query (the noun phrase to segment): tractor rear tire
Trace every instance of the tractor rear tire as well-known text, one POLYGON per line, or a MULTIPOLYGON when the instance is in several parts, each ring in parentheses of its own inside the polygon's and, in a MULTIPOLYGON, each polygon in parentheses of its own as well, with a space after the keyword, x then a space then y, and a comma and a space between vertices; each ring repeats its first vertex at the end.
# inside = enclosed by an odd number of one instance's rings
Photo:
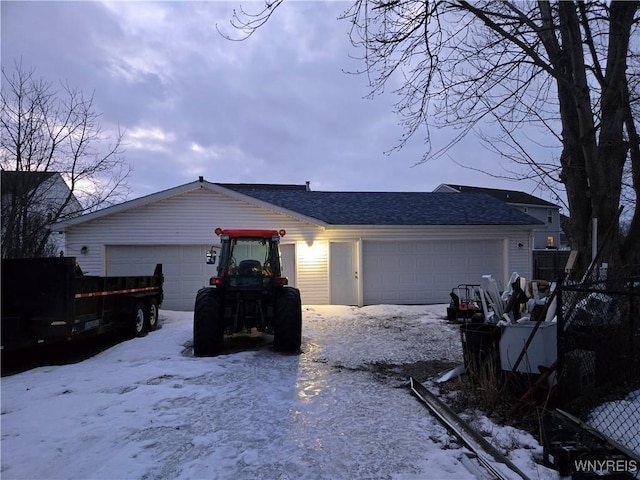
POLYGON ((301 299, 299 290, 291 287, 283 287, 279 293, 276 302, 276 327, 274 337, 274 349, 279 351, 288 352, 299 352, 301 347, 302 317, 301 299))
POLYGON ((197 293, 194 311, 193 340, 194 356, 199 357, 216 355, 222 350, 224 338, 224 325, 221 313, 221 304, 218 293, 214 289, 208 288, 202 288, 197 293))

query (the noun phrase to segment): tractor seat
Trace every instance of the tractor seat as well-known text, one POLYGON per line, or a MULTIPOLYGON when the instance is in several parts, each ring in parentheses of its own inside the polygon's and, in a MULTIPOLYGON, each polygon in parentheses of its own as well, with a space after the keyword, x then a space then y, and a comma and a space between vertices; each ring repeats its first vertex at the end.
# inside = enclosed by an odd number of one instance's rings
POLYGON ((238 274, 240 275, 244 275, 257 274, 262 273, 262 266, 260 261, 254 260, 244 260, 239 263, 238 274))

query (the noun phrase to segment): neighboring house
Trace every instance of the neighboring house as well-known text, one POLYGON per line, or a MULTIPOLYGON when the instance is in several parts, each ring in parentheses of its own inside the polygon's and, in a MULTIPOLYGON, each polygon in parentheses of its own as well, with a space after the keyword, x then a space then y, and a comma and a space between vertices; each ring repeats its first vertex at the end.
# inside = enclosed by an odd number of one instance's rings
POLYGON ((214 275, 213 266, 206 264, 206 253, 218 240, 214 233, 215 227, 285 229, 287 233, 282 240, 283 269, 291 284, 300 288, 304 304, 415 304, 448 303, 451 289, 461 283, 479 283, 482 275, 491 274, 504 286, 513 270, 530 279, 531 268, 531 231, 541 222, 487 195, 473 193, 456 195, 442 193, 340 192, 309 191, 308 185, 259 185, 210 183, 200 180, 133 200, 57 224, 53 228, 66 233, 67 254, 77 257, 82 270, 90 274, 119 275, 152 273, 155 263, 162 263, 165 277, 165 309, 192 310, 196 293, 214 275))
MULTIPOLYGON (((46 233, 53 222, 60 218, 76 214, 82 210, 81 205, 70 190, 60 173, 56 172, 26 171, 9 171, 1 170, 1 197, 3 249, 11 249, 20 250, 28 247, 29 241, 33 244, 46 233), (62 209, 70 194, 71 198, 62 209), (61 208, 63 213, 58 215, 61 208)), ((64 239, 58 234, 49 236, 51 253, 56 254, 64 249, 64 239)))
POLYGON ((536 227, 533 234, 533 249, 545 249, 549 247, 562 248, 567 248, 566 238, 561 226, 560 206, 554 204, 526 193, 518 191, 486 188, 449 184, 441 184, 433 192, 445 192, 484 193, 504 202, 541 221, 543 225, 536 227))

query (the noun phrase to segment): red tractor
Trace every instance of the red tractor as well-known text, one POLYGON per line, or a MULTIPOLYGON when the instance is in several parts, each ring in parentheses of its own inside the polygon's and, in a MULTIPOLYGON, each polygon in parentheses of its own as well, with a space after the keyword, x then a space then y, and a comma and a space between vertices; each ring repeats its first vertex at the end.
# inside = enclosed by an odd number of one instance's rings
POLYGON ((282 274, 279 244, 281 237, 285 235, 285 230, 224 230, 217 228, 215 232, 220 238, 219 256, 214 246, 207 256, 207 263, 217 265, 217 275, 210 278, 210 285, 199 290, 195 301, 193 342, 195 356, 210 356, 218 354, 223 348, 224 336, 254 330, 274 335, 273 344, 276 351, 299 352, 301 344, 302 313, 299 289, 288 286, 288 280, 282 274))

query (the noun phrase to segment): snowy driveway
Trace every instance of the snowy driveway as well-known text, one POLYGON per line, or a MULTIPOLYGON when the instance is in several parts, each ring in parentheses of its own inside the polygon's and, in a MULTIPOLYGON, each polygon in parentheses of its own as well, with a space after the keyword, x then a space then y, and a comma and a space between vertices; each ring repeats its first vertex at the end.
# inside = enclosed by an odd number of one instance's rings
MULTIPOLYGON (((396 383, 382 381, 366 368, 371 362, 406 363, 427 360, 461 361, 458 331, 443 320, 444 305, 435 306, 305 307, 303 314, 303 355, 287 356, 275 352, 260 340, 249 348, 212 358, 194 358, 191 351, 192 313, 162 311, 161 329, 145 337, 124 342, 94 357, 74 365, 43 367, 2 379, 2 479, 376 479, 404 479, 473 478, 460 461, 464 450, 410 393, 396 383)), ((510 459, 532 478, 556 478, 555 473, 532 462, 542 451, 532 437, 508 427, 492 427, 495 441, 512 445, 510 459)))

